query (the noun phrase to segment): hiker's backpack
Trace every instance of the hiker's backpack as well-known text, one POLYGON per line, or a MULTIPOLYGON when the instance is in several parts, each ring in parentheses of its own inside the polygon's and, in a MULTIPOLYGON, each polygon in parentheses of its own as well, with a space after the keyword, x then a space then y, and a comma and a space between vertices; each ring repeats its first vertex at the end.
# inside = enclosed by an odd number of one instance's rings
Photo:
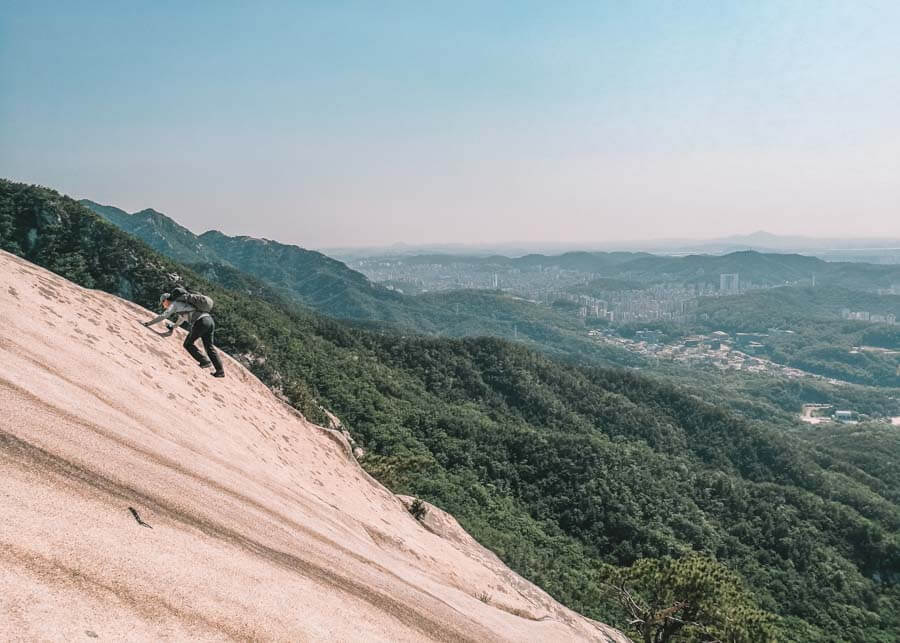
POLYGON ((214 303, 213 299, 208 296, 198 293, 188 293, 179 298, 179 299, 192 306, 198 311, 208 313, 213 309, 214 303))

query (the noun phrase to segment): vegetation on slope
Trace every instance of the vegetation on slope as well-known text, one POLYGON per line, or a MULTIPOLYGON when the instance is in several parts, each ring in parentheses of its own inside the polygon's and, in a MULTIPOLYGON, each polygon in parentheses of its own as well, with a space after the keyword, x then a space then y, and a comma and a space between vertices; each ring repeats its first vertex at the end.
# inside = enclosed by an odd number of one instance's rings
MULTIPOLYGON (((760 285, 808 279, 816 272, 820 288, 772 288, 737 297, 702 299, 695 324, 686 326, 662 325, 670 336, 721 329, 737 332, 761 332, 775 325, 795 331, 767 338, 765 356, 778 363, 849 382, 879 386, 900 387, 898 356, 871 350, 854 350, 861 344, 881 348, 898 348, 900 330, 879 328, 860 322, 839 322, 842 307, 879 313, 900 313, 900 296, 881 296, 834 286, 820 287, 824 283, 864 284, 867 289, 877 282, 892 283, 899 271, 893 267, 830 263, 812 257, 744 251, 721 256, 701 255, 670 257, 624 252, 602 253, 575 252, 553 257, 532 254, 521 258, 426 255, 404 258, 405 263, 466 263, 491 268, 532 269, 537 266, 556 265, 567 270, 627 276, 635 281, 604 277, 572 289, 573 293, 599 295, 608 289, 640 288, 648 282, 715 282, 721 272, 736 272, 760 285)), ((644 358, 607 344, 595 343, 585 336, 584 321, 577 317, 577 305, 562 301, 549 308, 494 291, 440 292, 410 298, 371 283, 363 275, 322 254, 268 240, 229 236, 213 231, 197 236, 162 214, 149 209, 131 215, 114 207, 81 201, 111 222, 141 239, 165 255, 182 262, 218 263, 232 266, 259 279, 288 298, 327 315, 443 336, 493 336, 519 341, 559 357, 601 365, 642 366, 644 358)))
POLYGON ((103 206, 87 200, 80 202, 118 227, 140 239, 162 254, 185 264, 200 263, 221 264, 236 268, 249 275, 254 276, 299 302, 329 315, 356 320, 393 320, 396 306, 404 299, 398 294, 372 284, 365 276, 320 253, 272 241, 247 237, 230 237, 217 231, 210 231, 198 236, 163 214, 150 209, 130 214, 111 206, 103 206))
MULTIPOLYGON (((694 588, 691 566, 673 568, 667 561, 699 551, 724 602, 717 614, 746 614, 748 631, 728 633, 732 640, 760 640, 772 636, 770 613, 782 616, 776 625, 779 640, 891 641, 899 630, 900 510, 889 488, 877 483, 878 464, 841 451, 840 445, 819 445, 786 435, 685 394, 680 388, 631 374, 558 362, 519 345, 492 338, 452 340, 360 329, 280 302, 279 296, 236 272, 217 273, 228 290, 165 258, 54 191, 5 182, 0 182, 0 246, 86 286, 102 288, 153 308, 171 270, 217 300, 218 342, 300 409, 315 417, 318 401, 337 413, 369 452, 363 465, 396 491, 420 496, 456 515, 464 526, 512 567, 582 613, 626 627, 628 612, 620 612, 611 586, 626 579, 628 591, 650 605, 672 587, 694 588), (736 576, 717 573, 718 565, 726 565, 736 576)), ((700 640, 721 631, 722 623, 713 623, 700 640)))
POLYGON ((773 361, 828 377, 855 383, 891 387, 900 387, 900 327, 839 319, 841 309, 864 310, 881 314, 900 313, 900 296, 868 294, 828 288, 780 288, 741 296, 701 300, 696 325, 689 330, 766 333, 764 355, 773 361))
POLYGON ((198 236, 153 209, 130 214, 118 209, 84 200, 84 204, 118 227, 144 241, 157 251, 179 262, 207 266, 218 264, 233 267, 260 280, 290 300, 330 316, 380 326, 409 329, 421 333, 445 336, 495 336, 519 341, 557 356, 605 364, 637 365, 643 362, 639 357, 615 347, 599 345, 587 338, 581 321, 563 313, 497 292, 467 291, 409 297, 372 283, 363 275, 320 253, 272 241, 247 237, 230 237, 213 230, 198 236))

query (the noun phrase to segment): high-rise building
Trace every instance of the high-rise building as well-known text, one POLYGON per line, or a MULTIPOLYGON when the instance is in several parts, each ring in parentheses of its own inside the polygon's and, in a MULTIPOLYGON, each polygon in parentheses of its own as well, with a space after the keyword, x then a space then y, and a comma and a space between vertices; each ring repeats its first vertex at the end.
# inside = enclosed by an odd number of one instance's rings
POLYGON ((724 273, 720 275, 720 291, 727 293, 739 293, 739 273, 724 273))

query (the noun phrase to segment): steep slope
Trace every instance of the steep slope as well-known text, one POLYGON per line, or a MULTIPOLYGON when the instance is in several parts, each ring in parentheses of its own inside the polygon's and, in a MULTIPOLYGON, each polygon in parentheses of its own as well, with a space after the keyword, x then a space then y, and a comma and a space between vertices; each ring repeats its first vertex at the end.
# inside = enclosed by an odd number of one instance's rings
POLYGON ((341 262, 314 251, 265 239, 259 239, 245 236, 231 237, 216 231, 209 231, 199 236, 200 243, 241 271, 256 277, 289 295, 299 302, 327 314, 348 319, 395 321, 403 307, 403 299, 399 294, 372 283, 362 274, 351 269, 341 262))
POLYGON ((208 262, 227 263, 212 250, 203 246, 197 236, 165 215, 152 209, 147 209, 131 214, 113 206, 103 205, 87 200, 79 201, 108 221, 132 235, 142 240, 155 250, 178 261, 189 263, 208 262))
POLYGON ((440 522, 445 538, 431 532, 410 516, 401 502, 359 468, 340 435, 306 422, 235 361, 227 358, 228 379, 217 382, 191 364, 174 337, 163 337, 137 323, 152 313, 109 294, 84 289, 12 255, 0 252, 0 413, 0 467, 5 486, 0 548, 0 639, 140 638, 240 638, 298 640, 627 640, 619 633, 565 609, 472 542, 446 515, 440 522))

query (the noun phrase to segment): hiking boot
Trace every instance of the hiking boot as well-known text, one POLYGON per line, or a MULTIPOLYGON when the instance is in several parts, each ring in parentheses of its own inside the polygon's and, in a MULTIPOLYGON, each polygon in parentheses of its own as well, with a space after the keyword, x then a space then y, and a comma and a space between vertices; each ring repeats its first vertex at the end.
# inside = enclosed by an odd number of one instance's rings
POLYGON ((207 359, 203 360, 204 361, 199 362, 198 366, 201 368, 206 368, 212 365, 211 361, 207 359))
POLYGON ((211 374, 214 377, 219 378, 223 378, 226 376, 225 375, 224 371, 216 371, 211 374))

